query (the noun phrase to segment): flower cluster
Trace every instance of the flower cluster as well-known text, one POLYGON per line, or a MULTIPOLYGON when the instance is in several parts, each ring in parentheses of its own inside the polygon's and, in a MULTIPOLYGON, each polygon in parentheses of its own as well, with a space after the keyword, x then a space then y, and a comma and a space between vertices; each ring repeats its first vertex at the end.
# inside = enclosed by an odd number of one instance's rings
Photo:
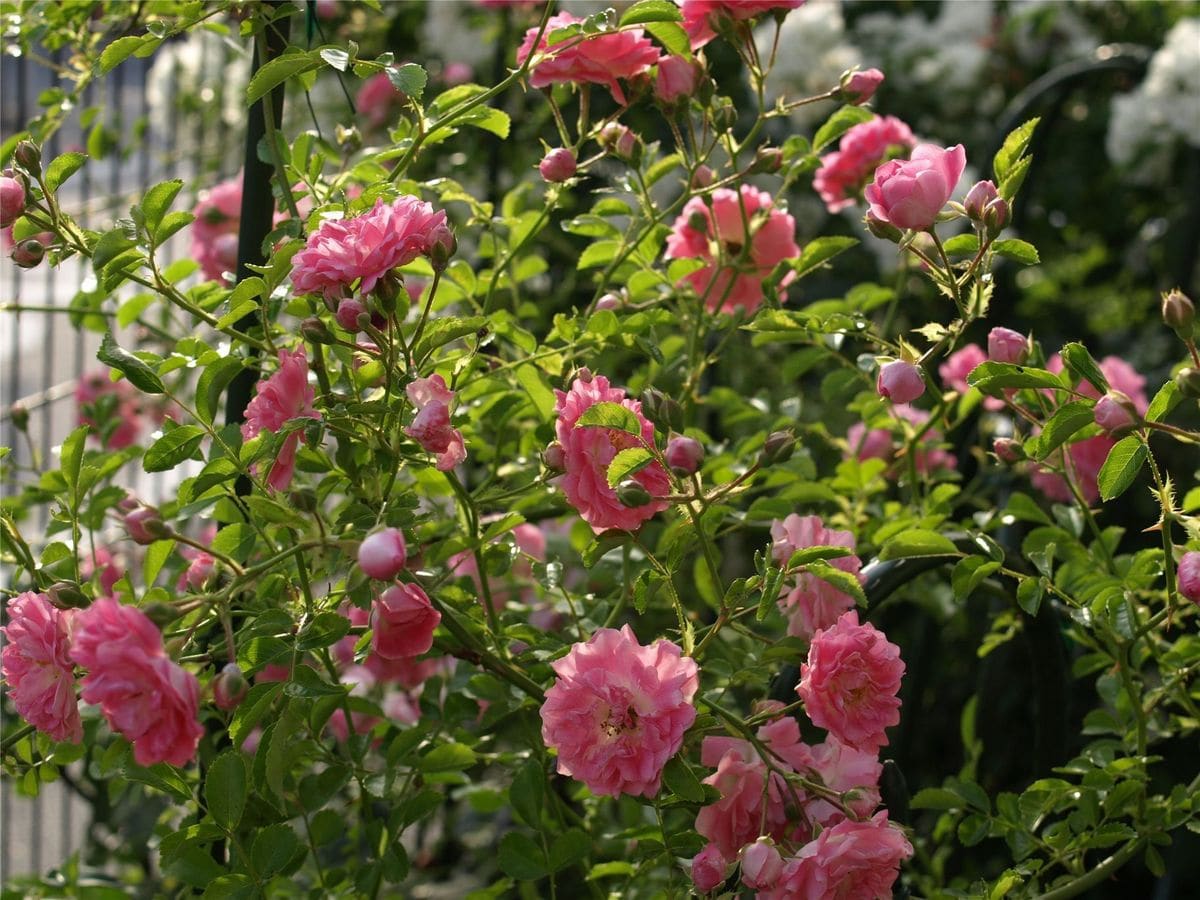
POLYGON ((699 49, 715 38, 719 19, 725 17, 737 21, 752 19, 769 12, 781 11, 785 12, 802 6, 805 0, 680 0, 684 28, 688 35, 692 49, 699 49))
POLYGON ((0 658, 0 666, 15 708, 33 726, 58 741, 80 742, 82 735, 82 726, 76 699, 73 667, 69 655, 69 614, 55 608, 45 594, 26 592, 11 598, 7 603, 8 625, 1 629, 6 642, 0 658))
MULTIPOLYGON (((789 591, 786 586, 778 603, 788 618, 788 635, 810 639, 819 631, 835 624, 840 615, 854 606, 854 598, 838 589, 828 582, 808 572, 802 572, 797 575, 789 591)), ((772 555, 778 566, 786 566, 791 556, 798 550, 810 547, 844 547, 854 550, 855 540, 852 532, 827 529, 819 516, 801 516, 792 513, 783 520, 775 520, 771 525, 772 555)), ((859 556, 851 554, 829 560, 831 565, 862 580, 859 556)))
MULTIPOLYGON (((277 433, 289 422, 298 418, 321 419, 321 414, 314 406, 315 394, 308 382, 308 364, 305 351, 301 348, 291 352, 279 350, 279 370, 258 385, 257 393, 247 406, 245 422, 242 427, 243 438, 248 441, 264 431, 277 433)), ((267 484, 275 490, 285 490, 290 484, 294 473, 295 461, 301 438, 299 431, 294 431, 288 435, 273 462, 267 477, 267 484)))
POLYGON ((417 379, 407 386, 406 393, 416 409, 416 414, 411 424, 403 429, 405 433, 412 438, 425 450, 437 455, 436 467, 442 471, 449 471, 466 459, 465 444, 461 432, 450 425, 450 408, 455 392, 449 390, 442 376, 435 374, 429 377, 417 379))
POLYGON ((917 142, 909 127, 895 116, 882 116, 854 126, 842 136, 837 150, 821 157, 821 166, 814 175, 814 186, 830 213, 839 212, 855 202, 877 168, 887 161, 907 155, 917 142))

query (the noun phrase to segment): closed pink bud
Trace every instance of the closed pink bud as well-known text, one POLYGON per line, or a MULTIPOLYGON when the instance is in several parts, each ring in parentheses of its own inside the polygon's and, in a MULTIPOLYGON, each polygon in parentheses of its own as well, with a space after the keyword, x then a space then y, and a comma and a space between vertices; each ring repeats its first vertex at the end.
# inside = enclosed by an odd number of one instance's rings
POLYGON ((676 435, 669 440, 665 451, 665 457, 669 466, 678 473, 689 475, 695 472, 703 460, 705 454, 704 449, 700 442, 690 437, 676 435))
POLYGON ((0 178, 0 228, 7 228, 23 213, 26 201, 24 189, 19 181, 12 177, 4 176, 0 178))
POLYGON ((239 666, 235 663, 228 663, 213 681, 212 687, 214 702, 218 708, 228 711, 237 708, 247 694, 249 687, 239 666))
POLYGON ((727 862, 715 843, 709 843, 703 849, 692 861, 691 876, 694 886, 699 893, 704 894, 711 892, 721 885, 726 879, 727 862))
POLYGON ((782 873, 783 861, 779 851, 769 839, 761 838, 754 843, 747 846, 742 853, 741 871, 743 885, 758 890, 766 890, 774 886, 782 873))
POLYGON ((1200 604, 1200 552, 1190 551, 1183 554, 1177 569, 1177 575, 1179 590, 1182 595, 1195 603, 1200 604))
POLYGON ((988 334, 988 356, 991 361, 1019 365, 1024 363, 1029 354, 1029 342, 1025 335, 1010 329, 1002 327, 995 327, 988 334))
POLYGON ((694 61, 675 56, 665 56, 658 62, 658 71, 654 91, 658 100, 667 105, 672 105, 681 100, 685 100, 695 92, 699 77, 699 67, 694 61))
POLYGON ((357 322, 360 315, 369 314, 364 304, 357 299, 350 298, 339 301, 335 316, 336 320, 341 327, 352 333, 356 333, 362 330, 357 322))
POLYGON ((1020 443, 1010 438, 995 438, 993 445, 993 451, 1000 460, 1009 463, 1014 463, 1024 458, 1025 456, 1023 448, 1020 443))
POLYGON ((995 184, 989 180, 981 180, 972 186, 963 201, 964 208, 969 218, 974 221, 983 221, 984 213, 986 206, 999 197, 995 184))
POLYGON ((457 249, 457 240, 448 226, 442 224, 435 227, 430 237, 428 253, 432 268, 436 271, 444 270, 450 259, 455 253, 457 249))
POLYGON ((840 87, 840 98, 843 102, 853 105, 860 105, 869 101, 873 96, 879 86, 884 80, 884 74, 876 68, 871 68, 866 70, 852 72, 843 77, 840 87))
POLYGON ((620 295, 611 292, 605 294, 598 299, 595 305, 596 311, 605 310, 613 310, 618 308, 624 303, 620 295))
POLYGON ((370 577, 379 580, 390 580, 396 577, 405 566, 407 561, 407 549, 402 531, 396 528, 386 528, 367 537, 359 547, 358 562, 362 571, 370 577))
POLYGON ((563 182, 575 175, 577 170, 577 163, 575 155, 568 149, 560 147, 552 150, 539 162, 539 172, 545 181, 553 183, 563 182))
POLYGON ((158 510, 148 506, 140 506, 127 514, 124 518, 124 525, 131 539, 142 545, 148 545, 160 540, 168 538, 171 532, 164 523, 158 510))
POLYGON ((22 268, 32 268, 37 266, 45 256, 45 247, 43 243, 34 237, 18 242, 11 254, 11 258, 16 265, 22 268))
POLYGON ((920 397, 924 393, 925 385, 921 370, 914 364, 905 360, 894 360, 881 366, 877 380, 877 391, 880 396, 898 404, 908 403, 920 397))
POLYGON ((564 471, 566 466, 565 457, 565 451, 563 445, 556 441, 549 445, 543 453, 543 461, 549 470, 556 471, 564 471))
POLYGON ((715 174, 709 166, 705 165, 701 165, 695 171, 691 180, 691 187, 694 189, 701 189, 710 186, 715 179, 715 174))
POLYGON ((1096 403, 1094 410, 1095 421, 1100 427, 1112 436, 1121 436, 1132 430, 1137 424, 1140 418, 1136 406, 1128 396, 1118 391, 1110 391, 1096 403))

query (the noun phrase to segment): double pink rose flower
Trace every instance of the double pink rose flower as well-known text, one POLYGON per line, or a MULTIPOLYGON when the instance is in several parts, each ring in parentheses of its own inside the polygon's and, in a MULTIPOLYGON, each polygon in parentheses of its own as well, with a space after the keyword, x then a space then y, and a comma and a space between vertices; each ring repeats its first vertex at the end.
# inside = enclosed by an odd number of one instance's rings
MULTIPOLYGON (((315 394, 308 382, 308 361, 303 347, 293 351, 279 350, 279 371, 258 384, 257 394, 246 407, 246 422, 242 426, 243 440, 250 440, 265 430, 276 433, 288 422, 298 418, 320 419, 322 414, 314 408, 315 394)), ((294 473, 295 461, 301 438, 300 432, 295 431, 287 436, 267 476, 267 485, 275 490, 285 490, 290 484, 294 473)))
POLYGON ((82 726, 75 693, 74 670, 69 654, 68 614, 54 607, 45 594, 25 592, 9 600, 7 606, 9 624, 2 630, 6 641, 0 660, 0 667, 16 711, 36 728, 58 741, 79 742, 82 738, 82 726))
POLYGON ((949 200, 962 175, 966 161, 964 148, 960 145, 945 149, 928 144, 920 144, 913 150, 910 159, 886 162, 876 170, 873 183, 866 186, 865 196, 870 205, 869 216, 901 229, 926 230, 934 224, 938 215, 949 200))

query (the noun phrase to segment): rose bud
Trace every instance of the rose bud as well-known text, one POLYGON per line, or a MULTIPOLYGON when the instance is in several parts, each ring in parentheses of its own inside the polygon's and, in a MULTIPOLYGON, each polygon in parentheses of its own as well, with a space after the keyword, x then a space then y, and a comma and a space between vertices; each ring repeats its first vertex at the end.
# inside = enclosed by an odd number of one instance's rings
POLYGON ((1183 554, 1179 562, 1177 570, 1177 578, 1179 590, 1182 595, 1195 603, 1200 604, 1200 552, 1190 551, 1183 554))
POLYGON ((998 458, 1003 461, 1010 464, 1020 461, 1026 457, 1023 447, 1019 442, 1010 438, 995 438, 993 445, 993 451, 998 458))
POLYGON ((703 895, 712 892, 725 881, 727 864, 719 849, 715 843, 709 843, 703 849, 692 861, 691 870, 691 877, 696 890, 703 895))
POLYGON ((999 235, 1009 220, 1010 214, 1010 208, 1008 202, 1001 197, 990 202, 984 209, 983 222, 988 237, 994 239, 999 235))
POLYGON ((557 472, 565 471, 565 451, 561 443, 554 441, 543 451, 542 460, 547 469, 557 472))
POLYGON ((983 221, 985 209, 989 203, 999 198, 998 192, 994 183, 989 180, 981 180, 971 187, 964 198, 963 205, 967 215, 972 221, 979 222, 983 221))
POLYGON ((628 162, 636 163, 640 148, 636 135, 628 127, 612 121, 600 131, 599 141, 602 147, 619 158, 628 162))
POLYGON ((358 563, 363 572, 372 578, 379 580, 390 580, 396 577, 405 566, 407 561, 407 549, 402 531, 396 528, 385 528, 365 538, 359 548, 358 555, 358 563))
POLYGON ((1183 396, 1196 399, 1200 399, 1200 369, 1189 367, 1185 367, 1178 372, 1175 377, 1175 383, 1180 392, 1183 396))
POLYGON ((1182 340, 1191 337, 1195 316, 1195 307, 1191 300, 1177 288, 1162 295, 1162 317, 1165 324, 1175 330, 1182 340))
POLYGON ((625 506, 631 508, 636 508, 644 506, 652 502, 653 498, 643 485, 631 479, 621 482, 616 491, 618 500, 625 506))
POLYGON ((552 150, 539 162, 539 171, 544 180, 551 183, 559 183, 567 180, 576 174, 577 168, 576 156, 568 149, 560 147, 552 150))
POLYGON ((623 303, 622 298, 617 294, 609 292, 599 298, 595 305, 595 310, 611 310, 619 308, 623 303))
POLYGON ((19 431, 23 432, 27 429, 29 422, 29 411, 24 405, 19 402, 15 402, 10 406, 9 413, 10 419, 14 427, 19 431))
POLYGON ((690 184, 693 189, 702 189, 711 185, 715 179, 715 174, 709 166, 705 165, 700 165, 695 171, 692 176, 690 184))
POLYGON ((669 440, 664 454, 668 464, 677 475, 684 476, 689 475, 697 471, 705 456, 704 449, 700 442, 693 438, 676 434, 669 440))
POLYGON ((431 265, 435 272, 444 270, 450 259, 455 253, 457 249, 457 241, 451 230, 447 226, 439 225, 432 234, 428 253, 431 265))
POLYGON ((300 324, 300 333, 307 340, 316 344, 329 344, 334 343, 335 339, 325 324, 320 318, 314 316, 305 318, 300 324))
POLYGON ((761 462, 765 465, 786 462, 791 458, 795 450, 796 443, 794 435, 787 431, 777 431, 769 434, 764 443, 761 462))
POLYGON ((370 316, 369 312, 364 304, 360 300, 352 298, 340 300, 335 315, 336 320, 341 327, 352 334, 360 331, 359 317, 365 315, 370 316))
POLYGON ((41 152, 37 145, 28 140, 22 140, 17 145, 13 154, 14 161, 29 173, 36 176, 41 170, 41 152))
POLYGON ((838 99, 845 103, 852 105, 860 105, 869 101, 885 78, 884 74, 876 68, 872 68, 865 70, 848 72, 842 76, 838 94, 838 99))
POLYGON ((902 230, 878 217, 869 210, 865 217, 865 221, 868 229, 872 235, 878 238, 894 242, 899 242, 903 235, 902 230))
POLYGON ((45 252, 45 247, 36 237, 20 241, 14 248, 10 257, 17 266, 28 269, 35 267, 43 260, 45 252))
POLYGON ((654 91, 656 98, 665 105, 672 106, 681 100, 685 101, 695 92, 700 74, 699 66, 693 61, 676 56, 665 56, 659 61, 654 91))
POLYGON ((877 391, 880 396, 894 403, 901 404, 912 402, 921 396, 925 390, 925 383, 920 368, 908 360, 893 360, 880 367, 877 379, 877 391))
POLYGON ((997 326, 990 331, 988 337, 988 356, 990 361, 1020 365, 1024 363, 1029 354, 1029 342, 1026 336, 1010 329, 997 326))
POLYGON ((1095 404, 1094 417, 1097 424, 1110 435, 1117 437, 1127 434, 1135 428, 1140 420, 1140 416, 1132 400, 1126 395, 1118 391, 1110 391, 1095 404))
POLYGON ((14 178, 3 175, 0 179, 0 228, 6 228, 11 225, 20 217, 24 210, 26 202, 25 192, 21 183, 14 178))
POLYGON ((751 173, 763 173, 768 174, 776 172, 781 168, 783 157, 782 150, 774 147, 760 147, 756 153, 755 158, 750 167, 751 173))
POLYGON ((779 851, 769 839, 760 838, 755 842, 745 847, 742 853, 741 870, 743 885, 756 890, 766 890, 774 886, 781 874, 784 864, 779 851))
POLYGON ((52 605, 61 610, 72 609, 82 609, 88 607, 91 601, 82 591, 78 584, 65 581, 59 581, 46 590, 46 594, 52 605))
POLYGON ((124 525, 129 536, 137 543, 143 545, 148 545, 170 537, 172 532, 164 523, 158 510, 149 506, 140 506, 124 516, 124 525))
POLYGON ((248 693, 249 686, 239 666, 231 662, 226 665, 214 679, 212 683, 213 698, 216 706, 221 709, 227 711, 235 709, 242 701, 248 693))

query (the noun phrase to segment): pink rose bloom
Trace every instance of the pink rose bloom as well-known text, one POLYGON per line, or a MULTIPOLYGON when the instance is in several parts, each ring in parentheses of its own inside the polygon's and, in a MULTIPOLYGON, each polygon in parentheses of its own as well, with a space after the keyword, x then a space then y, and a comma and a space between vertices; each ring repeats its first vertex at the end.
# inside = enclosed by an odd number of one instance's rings
MULTIPOLYGON (((892 461, 896 450, 902 444, 888 429, 872 429, 868 431, 862 422, 851 425, 847 432, 848 454, 862 460, 874 458, 892 461)), ((941 470, 954 470, 957 462, 953 454, 941 449, 939 445, 943 436, 939 429, 932 428, 927 431, 915 454, 915 465, 919 474, 926 475, 941 470)), ((927 422, 930 416, 928 412, 903 404, 892 405, 890 412, 895 418, 906 421, 919 428, 927 422)), ((888 472, 890 478, 899 473, 896 466, 888 472)))
POLYGON ((910 128, 902 121, 892 116, 883 116, 853 126, 840 138, 839 149, 821 157, 821 166, 814 175, 814 187, 832 214, 852 205, 877 168, 889 159, 899 156, 906 157, 917 142, 910 128))
MULTIPOLYGON (((961 394, 965 394, 971 389, 966 378, 976 367, 989 359, 982 348, 971 342, 949 356, 939 367, 939 374, 946 387, 961 394)), ((1004 401, 995 397, 985 397, 983 402, 984 408, 995 410, 1004 408, 1004 401)))
POLYGON ((964 149, 961 144, 945 150, 930 144, 921 144, 914 149, 909 161, 895 160, 885 163, 876 170, 873 182, 866 187, 865 196, 870 205, 870 211, 876 218, 902 229, 925 230, 931 227, 960 180, 966 162, 964 149))
POLYGON ((806 845, 784 867, 780 881, 770 890, 756 894, 756 900, 794 900, 798 898, 845 898, 849 900, 890 900, 900 864, 912 855, 912 847, 900 829, 889 824, 886 811, 882 811, 866 822, 844 821, 822 831, 819 837, 806 845))
POLYGON ((209 553, 199 552, 190 562, 187 568, 180 576, 176 585, 177 590, 182 591, 186 588, 190 588, 194 591, 202 591, 214 573, 216 560, 209 553))
POLYGON ((755 840, 761 834, 782 838, 787 830, 788 816, 783 800, 785 789, 778 775, 772 774, 769 786, 764 790, 768 773, 765 764, 748 741, 731 738, 708 736, 702 741, 701 760, 705 766, 716 766, 716 771, 702 782, 714 786, 721 794, 720 800, 703 807, 697 815, 695 829, 729 858, 735 858, 742 847, 755 840))
POLYGON ((449 62, 444 68, 442 74, 442 78, 445 84, 454 86, 471 82, 474 78, 474 71, 471 65, 463 62, 449 62))
POLYGON ((403 533, 399 528, 385 528, 368 536, 361 544, 358 551, 358 563, 363 572, 371 578, 381 580, 390 580, 396 577, 405 566, 407 561, 407 548, 403 533))
POLYGON ((1133 428, 1138 423, 1132 410, 1133 405, 1131 400, 1121 392, 1113 391, 1100 398, 1094 408, 1094 420, 1105 432, 1114 437, 1119 437, 1133 428))
POLYGON ((140 610, 103 598, 75 615, 72 625, 71 659, 90 670, 82 682, 84 701, 98 705, 112 728, 133 743, 135 761, 145 767, 162 761, 181 767, 193 758, 204 729, 198 724, 199 690, 197 678, 164 656, 160 633, 151 621, 140 610))
POLYGON ((684 734, 697 716, 691 701, 699 685, 697 664, 672 643, 661 639, 648 647, 642 647, 627 624, 619 631, 602 627, 585 643, 575 643, 567 655, 551 664, 557 677, 541 708, 543 741, 558 752, 557 772, 583 782, 594 794, 615 797, 621 794, 650 797, 657 795, 664 766, 681 748, 684 734))
POLYGON ((434 608, 425 592, 416 584, 406 583, 394 585, 383 592, 373 601, 370 617, 372 631, 371 648, 373 652, 387 659, 416 657, 428 651, 432 646, 433 634, 441 619, 441 614, 434 608))
POLYGON ((367 79, 360 88, 355 98, 355 109, 365 120, 370 129, 379 129, 385 126, 392 117, 393 110, 406 102, 407 96, 393 86, 386 72, 378 72, 367 79))
POLYGON ((700 76, 700 69, 696 61, 674 56, 663 56, 658 63, 654 92, 657 99, 666 105, 671 105, 682 99, 686 100, 695 92, 700 76))
POLYGON ((140 436, 143 427, 142 414, 142 397, 130 383, 123 379, 113 382, 105 372, 93 372, 80 378, 75 391, 75 400, 77 408, 77 420, 80 425, 88 425, 95 429, 92 435, 108 450, 119 450, 134 444, 140 436), (102 421, 106 425, 114 420, 118 423, 105 439, 102 434, 102 421), (108 401, 102 398, 115 398, 108 401))
POLYGON ((456 393, 449 390, 441 375, 435 374, 429 377, 416 379, 407 386, 406 392, 417 411, 412 423, 402 430, 427 451, 437 455, 436 468, 441 471, 449 471, 465 460, 467 454, 462 434, 450 425, 450 405, 456 393))
POLYGON ((898 724, 900 701, 897 695, 905 668, 899 649, 871 624, 859 624, 857 612, 851 611, 842 615, 835 625, 816 634, 810 645, 807 662, 801 666, 801 678, 796 690, 804 703, 807 714, 814 724, 825 729, 842 742, 861 749, 876 749, 887 744, 886 728, 898 724))
MULTIPOLYGON (((708 264, 683 278, 713 311, 730 311, 739 306, 751 314, 761 305, 763 298, 762 284, 779 262, 799 256, 801 250, 795 240, 795 221, 791 215, 776 208, 770 194, 749 185, 742 185, 739 193, 721 187, 711 194, 711 211, 702 197, 695 197, 688 201, 667 238, 666 259, 693 258, 705 260, 708 264), (740 258, 748 242, 747 259, 740 258), (719 255, 714 257, 714 245, 719 249, 719 255)), ((780 298, 784 302, 787 293, 781 289, 795 279, 790 271, 781 283, 780 298)))
POLYGON ((1177 568, 1177 579, 1180 593, 1186 598, 1200 605, 1200 552, 1190 551, 1183 554, 1177 568))
POLYGON ((696 891, 703 894, 713 891, 725 881, 728 863, 714 843, 709 843, 691 862, 691 878, 696 891))
POLYGON ((388 205, 380 198, 370 211, 350 219, 325 219, 317 230, 309 235, 306 246, 293 257, 292 285, 298 294, 323 294, 328 300, 340 300, 357 281, 361 294, 368 294, 386 274, 428 252, 439 231, 446 226, 445 210, 434 211, 431 205, 412 196, 402 196, 388 205))
POLYGON ((191 226, 192 254, 199 264, 205 279, 225 282, 224 273, 237 267, 237 236, 240 226, 240 217, 242 198, 242 174, 234 178, 227 180, 202 193, 198 202, 192 211, 195 218, 191 226), (230 265, 230 241, 232 237, 232 265, 230 265))
POLYGON ((625 105, 627 100, 617 79, 634 77, 647 72, 659 61, 661 55, 655 44, 646 37, 642 29, 610 32, 585 37, 577 35, 549 48, 547 38, 550 33, 584 20, 563 11, 552 17, 536 49, 533 45, 539 30, 536 25, 528 30, 517 53, 517 63, 522 65, 535 49, 539 52, 549 51, 550 55, 535 63, 530 73, 530 83, 535 88, 544 88, 557 83, 577 84, 590 83, 608 86, 617 104, 625 105))
MULTIPOLYGON (((654 445, 654 426, 642 415, 640 402, 627 398, 624 389, 612 388, 605 376, 592 376, 585 369, 574 382, 569 392, 556 391, 556 434, 563 449, 565 472, 558 482, 568 501, 597 534, 611 527, 635 532, 645 521, 669 506, 665 500, 656 500, 638 507, 625 507, 607 480, 607 469, 618 451, 634 447, 654 445), (599 402, 617 403, 634 413, 641 424, 641 440, 623 431, 599 427, 576 427, 576 422, 587 409, 599 402)), ((652 463, 634 474, 633 478, 653 498, 665 496, 670 490, 669 476, 659 463, 652 463)))
POLYGON ((880 396, 896 404, 907 404, 923 395, 926 387, 921 369, 913 363, 902 359, 896 359, 881 365, 877 377, 877 391, 880 396))
POLYGON ((681 8, 684 28, 688 35, 693 50, 699 49, 712 40, 716 35, 714 24, 716 17, 723 15, 736 20, 751 19, 768 12, 797 9, 805 0, 677 0, 681 8))
POLYGON ((116 584, 126 571, 122 558, 113 553, 109 548, 98 546, 90 553, 85 554, 80 561, 80 574, 82 579, 87 581, 97 576, 100 590, 100 596, 111 597, 116 584))
MULTIPOLYGON (((779 601, 781 610, 788 617, 788 635, 809 639, 818 631, 834 625, 843 613, 855 606, 854 598, 840 591, 829 583, 807 572, 797 574, 792 590, 781 596, 779 601)), ((772 523, 771 532, 773 540, 772 555, 777 565, 786 566, 791 555, 802 548, 822 546, 856 547, 852 532, 826 529, 820 517, 792 515, 772 523)), ((861 560, 855 554, 829 560, 829 565, 856 576, 861 583, 861 560)))
MULTIPOLYGON (((297 418, 321 419, 321 414, 314 407, 315 394, 308 382, 308 364, 304 348, 290 352, 279 350, 280 369, 264 381, 259 382, 256 395, 246 407, 246 420, 242 426, 243 440, 250 440, 266 430, 277 434, 287 422, 297 418)), ((273 490, 284 490, 290 485, 294 472, 295 458, 301 439, 301 433, 295 430, 286 438, 268 474, 267 483, 273 490)))
POLYGON ((997 326, 990 330, 988 337, 988 356, 991 361, 1014 364, 1022 364, 1027 357, 1029 352, 1029 341, 1025 335, 1004 327, 997 326))
POLYGON ((22 184, 14 178, 7 176, 0 176, 0 227, 8 229, 23 213, 26 203, 25 193, 22 184))
MULTIPOLYGON (((880 804, 881 798, 878 785, 882 772, 882 765, 875 750, 861 750, 842 743, 831 737, 824 742, 814 745, 799 744, 796 752, 787 758, 797 771, 814 775, 828 788, 841 793, 854 791, 848 803, 855 815, 861 817, 869 816, 880 804)), ((845 815, 839 807, 817 795, 804 800, 805 812, 810 821, 827 827, 845 819, 845 815)))
POLYGON ((43 593, 25 592, 10 599, 7 605, 8 625, 0 630, 5 636, 5 645, 0 656, 0 668, 16 711, 36 728, 57 741, 81 742, 82 726, 75 693, 74 668, 69 656, 68 614, 55 608, 43 593))

